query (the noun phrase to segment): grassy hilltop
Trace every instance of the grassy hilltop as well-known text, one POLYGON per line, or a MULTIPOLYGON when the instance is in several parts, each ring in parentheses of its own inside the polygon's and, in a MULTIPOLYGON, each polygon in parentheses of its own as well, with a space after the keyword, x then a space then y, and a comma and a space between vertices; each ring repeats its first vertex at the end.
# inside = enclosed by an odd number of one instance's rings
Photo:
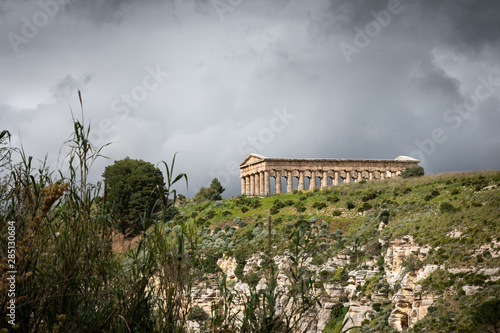
MULTIPOLYGON (((278 249, 293 231, 302 228, 316 228, 320 231, 318 236, 331 250, 340 249, 339 244, 345 245, 363 236, 367 241, 375 237, 391 239, 411 234, 419 244, 429 244, 434 247, 443 246, 464 253, 499 236, 500 208, 500 171, 481 171, 481 172, 429 175, 419 178, 404 179, 400 178, 376 181, 346 184, 324 190, 298 192, 262 197, 239 197, 213 202, 190 203, 181 207, 181 217, 194 219, 203 229, 205 233, 236 228, 230 237, 225 236, 223 249, 230 252, 236 244, 245 244, 257 250, 262 250, 250 235, 256 227, 267 225, 268 216, 271 215, 272 221, 274 247, 278 249), (455 230, 461 230, 463 236, 458 239, 445 236, 455 230), (388 219, 387 227, 381 232, 376 231, 382 219, 388 219), (340 241, 336 235, 342 235, 340 241)), ((468 259, 450 253, 445 262, 466 264, 471 263, 468 259)))

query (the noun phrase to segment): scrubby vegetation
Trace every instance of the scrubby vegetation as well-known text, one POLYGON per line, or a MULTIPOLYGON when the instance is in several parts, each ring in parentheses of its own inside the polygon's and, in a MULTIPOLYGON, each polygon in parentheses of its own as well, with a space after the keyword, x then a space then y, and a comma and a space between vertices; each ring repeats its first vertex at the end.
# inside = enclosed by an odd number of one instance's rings
POLYGON ((407 168, 402 172, 401 177, 403 178, 420 177, 424 175, 424 168, 420 166, 416 166, 418 167, 411 167, 407 168))

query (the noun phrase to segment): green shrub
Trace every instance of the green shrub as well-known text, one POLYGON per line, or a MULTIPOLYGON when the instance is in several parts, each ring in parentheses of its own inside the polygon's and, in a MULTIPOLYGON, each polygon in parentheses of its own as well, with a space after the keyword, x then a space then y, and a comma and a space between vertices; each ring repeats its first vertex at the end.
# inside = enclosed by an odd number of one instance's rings
POLYGON ((375 199, 378 195, 378 193, 374 191, 370 191, 368 192, 362 197, 362 201, 365 202, 366 202, 370 200, 375 199))
POLYGON ((361 212, 367 211, 371 209, 372 207, 372 205, 367 202, 364 202, 362 206, 358 208, 358 211, 361 212))
POLYGON ((440 206, 440 212, 443 213, 452 213, 457 211, 459 210, 450 203, 448 202, 442 202, 440 206))
POLYGON ((412 191, 412 189, 408 187, 406 187, 403 191, 403 192, 401 193, 406 194, 412 191))
POLYGON ((420 177, 424 175, 425 174, 424 169, 424 168, 420 166, 415 166, 417 167, 409 167, 404 170, 401 174, 401 177, 406 179, 407 178, 416 177, 420 177))
POLYGON ((242 281, 246 283, 252 288, 256 286, 260 280, 260 276, 256 273, 250 273, 248 274, 243 276, 242 281))
POLYGON ((209 316, 202 308, 197 305, 194 305, 189 311, 187 318, 187 320, 194 321, 204 321, 208 319, 210 317, 209 316))
POLYGON ((335 203, 341 200, 339 198, 338 196, 331 196, 327 198, 329 199, 328 200, 332 202, 333 203, 335 203))
POLYGON ((296 205, 294 205, 298 213, 299 212, 304 212, 306 209, 305 205, 300 201, 296 203, 294 204, 296 205))
POLYGON ((279 208, 275 206, 272 206, 269 211, 271 215, 275 215, 275 214, 279 213, 279 208))
POLYGON ((425 196, 424 199, 425 201, 429 201, 433 199, 434 197, 430 194, 429 194, 425 196))
POLYGON ((250 209, 246 206, 242 206, 244 207, 241 207, 241 212, 244 213, 248 211, 250 209))
POLYGON ((252 197, 247 200, 247 202, 250 207, 255 209, 261 206, 261 201, 260 199, 256 197, 252 197))
POLYGON ((323 331, 324 333, 328 333, 339 332, 342 330, 342 323, 347 312, 349 308, 350 307, 344 307, 343 304, 339 303, 332 308, 330 315, 330 319, 327 323, 323 331))
POLYGON ((285 205, 285 204, 278 199, 274 201, 273 206, 277 208, 278 210, 286 206, 285 205))
POLYGON ((355 207, 354 203, 353 203, 349 201, 347 203, 346 201, 346 206, 348 210, 354 209, 355 207))
POLYGON ((332 213, 332 214, 334 217, 337 216, 341 216, 342 214, 343 213, 339 210, 334 210, 332 213))
POLYGON ((317 209, 320 210, 326 207, 327 207, 326 203, 322 202, 316 202, 314 203, 313 203, 312 207, 317 209))
POLYGON ((382 210, 380 214, 380 219, 383 223, 387 224, 389 219, 390 214, 388 210, 382 210))
POLYGON ((296 206, 297 212, 305 212, 306 208, 305 206, 298 206, 297 208, 296 206))

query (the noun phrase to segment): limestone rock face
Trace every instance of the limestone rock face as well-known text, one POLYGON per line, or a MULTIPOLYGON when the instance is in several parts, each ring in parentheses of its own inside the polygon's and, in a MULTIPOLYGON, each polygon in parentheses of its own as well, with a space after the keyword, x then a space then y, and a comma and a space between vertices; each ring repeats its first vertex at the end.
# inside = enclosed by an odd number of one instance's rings
POLYGON ((344 332, 355 326, 360 326, 365 319, 369 319, 370 314, 375 312, 366 299, 359 301, 349 301, 349 307, 350 307, 345 319, 347 322, 344 327, 344 332))
POLYGON ((417 282, 426 278, 435 270, 440 267, 437 265, 428 265, 423 267, 417 271, 411 271, 405 270, 402 266, 403 261, 412 254, 420 260, 425 259, 431 248, 430 246, 419 246, 414 243, 413 237, 409 236, 405 236, 401 239, 397 239, 389 243, 389 246, 385 257, 387 281, 392 288, 397 283, 401 284, 398 292, 394 295, 393 300, 395 307, 389 318, 389 325, 399 331, 407 330, 426 315, 428 307, 434 302, 434 295, 421 295, 421 287, 417 282))
MULTIPOLYGON (((364 320, 369 319, 376 313, 373 307, 373 303, 386 303, 389 299, 395 306, 388 319, 388 324, 398 331, 408 330, 427 315, 429 306, 433 304, 436 296, 423 290, 420 283, 438 269, 447 271, 454 274, 471 272, 487 276, 487 281, 495 281, 500 279, 500 268, 496 267, 477 268, 473 267, 446 267, 432 264, 417 268, 404 264, 408 256, 414 256, 416 260, 421 261, 425 259, 432 248, 428 245, 417 245, 411 235, 389 241, 381 239, 379 241, 381 245, 387 248, 384 257, 385 272, 380 270, 376 259, 367 260, 356 268, 347 272, 348 280, 343 282, 329 278, 320 278, 322 272, 327 272, 326 276, 337 274, 351 262, 348 253, 349 249, 328 259, 320 265, 311 264, 313 258, 304 258, 303 268, 315 273, 319 287, 315 291, 320 297, 321 306, 311 313, 311 318, 318 319, 315 325, 309 325, 305 322, 300 327, 301 332, 316 333, 321 332, 330 319, 332 309, 339 303, 350 307, 345 319, 344 330, 360 325, 364 320), (391 289, 396 291, 391 293, 391 289)), ((194 287, 191 294, 193 305, 198 305, 209 314, 213 302, 218 300, 220 295, 214 279, 194 287)), ((216 263, 232 282, 234 292, 240 295, 250 296, 250 285, 237 280, 234 273, 237 265, 235 258, 225 256, 216 263)), ((272 258, 277 268, 277 289, 283 292, 289 287, 291 282, 288 274, 291 263, 289 251, 272 258)), ((244 274, 259 272, 263 263, 263 253, 255 253, 248 259, 244 268, 244 274)), ((476 250, 476 255, 488 251, 493 256, 497 255, 500 244, 495 241, 476 250)), ((471 295, 479 291, 480 287, 466 285, 462 287, 466 295, 471 295)), ((262 277, 255 288, 259 290, 266 287, 266 279, 262 277)), ((199 332, 199 323, 193 322, 188 325, 193 332, 199 332)), ((235 304, 234 313, 242 310, 242 304, 235 304)), ((455 231, 450 237, 460 237, 459 232, 455 231)))
POLYGON ((236 258, 223 256, 223 258, 220 258, 217 262, 217 264, 226 275, 228 279, 233 279, 236 277, 234 272, 237 266, 236 258))

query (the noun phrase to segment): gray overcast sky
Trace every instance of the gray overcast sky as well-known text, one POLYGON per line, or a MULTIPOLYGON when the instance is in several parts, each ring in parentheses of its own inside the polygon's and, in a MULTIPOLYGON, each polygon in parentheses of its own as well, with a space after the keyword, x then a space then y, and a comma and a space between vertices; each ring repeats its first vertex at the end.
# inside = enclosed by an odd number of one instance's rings
POLYGON ((147 1, 117 0, 0 0, 0 129, 8 129, 13 135, 12 145, 23 145, 27 153, 40 160, 48 153, 50 162, 57 160, 60 148, 71 132, 70 106, 75 111, 79 110, 77 88, 82 91, 86 120, 92 122, 94 144, 113 142, 103 152, 110 160, 102 159, 95 164, 92 175, 94 181, 99 180, 105 166, 127 156, 153 162, 170 161, 174 153, 179 152, 175 171, 188 173, 190 197, 217 176, 227 189, 225 197, 240 193, 238 165, 251 152, 273 157, 322 158, 392 158, 407 155, 420 159, 427 173, 500 168, 500 1, 363 0, 151 0, 147 1))

